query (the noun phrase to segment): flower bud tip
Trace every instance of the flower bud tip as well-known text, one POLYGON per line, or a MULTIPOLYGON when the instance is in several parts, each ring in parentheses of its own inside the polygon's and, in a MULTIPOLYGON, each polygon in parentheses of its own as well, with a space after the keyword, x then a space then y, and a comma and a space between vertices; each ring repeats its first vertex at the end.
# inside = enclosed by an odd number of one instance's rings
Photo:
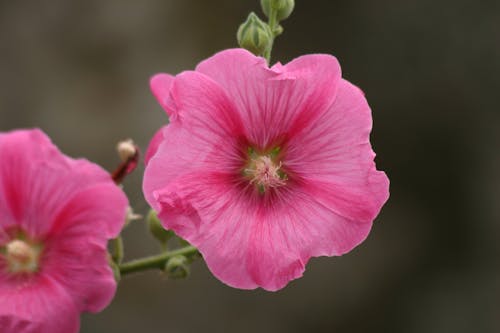
POLYGON ((137 153, 137 148, 133 141, 134 140, 128 139, 121 141, 118 143, 116 148, 121 161, 125 162, 134 157, 137 153))

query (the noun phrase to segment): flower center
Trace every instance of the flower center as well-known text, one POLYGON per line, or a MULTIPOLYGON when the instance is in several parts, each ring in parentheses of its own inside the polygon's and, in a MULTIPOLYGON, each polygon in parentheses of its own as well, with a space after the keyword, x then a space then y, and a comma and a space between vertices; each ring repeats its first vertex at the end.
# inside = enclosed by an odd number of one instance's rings
POLYGON ((269 154, 260 155, 255 153, 253 150, 249 150, 250 160, 247 166, 244 170, 244 174, 250 179, 250 183, 256 185, 260 193, 263 193, 270 188, 282 186, 286 184, 287 176, 280 167, 282 167, 282 163, 275 160, 278 150, 275 149, 269 154))
POLYGON ((31 244, 23 240, 19 239, 14 239, 8 243, 5 247, 5 257, 8 264, 8 268, 11 273, 33 273, 37 271, 39 267, 39 259, 41 251, 41 246, 36 244, 31 244))

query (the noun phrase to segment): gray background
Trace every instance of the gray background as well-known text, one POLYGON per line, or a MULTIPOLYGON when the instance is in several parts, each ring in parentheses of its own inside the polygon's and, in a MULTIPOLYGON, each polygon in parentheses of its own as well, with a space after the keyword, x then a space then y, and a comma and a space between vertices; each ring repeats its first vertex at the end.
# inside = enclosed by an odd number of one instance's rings
MULTIPOLYGON (((500 236, 500 153, 499 79, 500 71, 500 1, 432 0, 409 1, 393 0, 366 1, 298 0, 293 16, 283 23, 286 32, 277 39, 273 56, 284 63, 301 54, 318 52, 336 54, 342 66, 344 77, 363 88, 373 109, 374 127, 372 138, 379 168, 386 171, 391 180, 391 198, 379 216, 367 241, 344 257, 312 259, 304 276, 278 293, 233 290, 216 280, 201 261, 195 263, 189 280, 169 281, 154 272, 124 278, 112 304, 102 314, 82 316, 82 332, 247 332, 500 332, 499 240, 500 236)), ((234 34, 251 9, 260 13, 258 1, 87 0, 13 1, 0 1, 0 130, 34 126, 42 128, 64 152, 72 156, 84 156, 112 170, 117 162, 114 150, 115 141, 132 136, 143 149, 157 128, 167 119, 149 92, 148 77, 159 71, 178 73, 223 48, 236 47, 234 34)), ((155 252, 156 246, 139 222, 124 231, 128 259, 155 252)), ((140 189, 142 167, 124 183, 132 204, 142 213, 147 208, 140 189)))

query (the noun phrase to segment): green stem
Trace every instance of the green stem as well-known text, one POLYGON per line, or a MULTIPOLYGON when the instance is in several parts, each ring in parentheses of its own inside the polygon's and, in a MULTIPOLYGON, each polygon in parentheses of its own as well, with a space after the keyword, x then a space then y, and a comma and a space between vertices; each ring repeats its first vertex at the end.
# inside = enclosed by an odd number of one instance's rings
POLYGON ((113 253, 112 257, 113 261, 117 264, 119 264, 122 262, 124 255, 124 250, 123 241, 121 237, 121 236, 116 237, 118 238, 112 239, 113 253))
POLYGON ((121 275, 125 275, 131 273, 147 270, 154 269, 163 269, 167 261, 171 258, 178 255, 191 256, 197 254, 198 250, 192 246, 187 246, 182 248, 157 255, 147 257, 130 261, 123 264, 119 265, 121 275))
POLYGON ((271 30, 272 34, 272 36, 269 47, 264 53, 264 57, 269 65, 271 64, 271 53, 274 41, 274 39, 276 36, 275 31, 277 27, 278 22, 277 19, 277 10, 273 8, 271 8, 269 15, 269 17, 268 24, 271 30))

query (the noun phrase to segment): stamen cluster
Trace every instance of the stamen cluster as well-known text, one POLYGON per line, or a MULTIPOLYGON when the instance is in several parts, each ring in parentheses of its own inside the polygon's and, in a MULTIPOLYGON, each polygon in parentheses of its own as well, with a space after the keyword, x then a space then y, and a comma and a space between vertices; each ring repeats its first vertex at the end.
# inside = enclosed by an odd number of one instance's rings
POLYGON ((276 162, 270 155, 265 155, 253 154, 247 166, 244 170, 244 174, 250 179, 250 183, 256 185, 261 193, 262 193, 271 188, 283 186, 286 184, 287 176, 281 171, 282 161, 276 162))
POLYGON ((8 271, 11 273, 33 273, 37 271, 39 266, 39 261, 40 255, 42 251, 42 246, 39 244, 32 244, 24 240, 18 239, 14 239, 8 243, 5 247, 5 257, 7 261, 8 265, 8 271))

